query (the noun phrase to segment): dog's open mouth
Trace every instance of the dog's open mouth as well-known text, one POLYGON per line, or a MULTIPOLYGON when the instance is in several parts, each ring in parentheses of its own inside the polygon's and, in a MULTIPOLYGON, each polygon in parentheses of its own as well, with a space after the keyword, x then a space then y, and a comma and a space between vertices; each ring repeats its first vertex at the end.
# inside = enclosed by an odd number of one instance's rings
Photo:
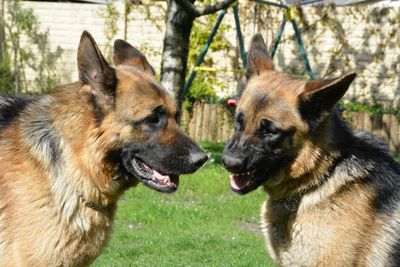
POLYGON ((267 180, 267 170, 255 170, 257 171, 253 171, 244 173, 240 173, 236 174, 234 173, 230 175, 230 180, 231 190, 236 193, 242 195, 246 194, 258 188, 261 184, 267 180))
POLYGON ((179 175, 171 175, 163 174, 145 164, 144 162, 137 158, 133 158, 131 161, 132 166, 135 173, 134 174, 138 179, 148 187, 160 192, 169 193, 176 191, 178 187, 179 183, 179 175))

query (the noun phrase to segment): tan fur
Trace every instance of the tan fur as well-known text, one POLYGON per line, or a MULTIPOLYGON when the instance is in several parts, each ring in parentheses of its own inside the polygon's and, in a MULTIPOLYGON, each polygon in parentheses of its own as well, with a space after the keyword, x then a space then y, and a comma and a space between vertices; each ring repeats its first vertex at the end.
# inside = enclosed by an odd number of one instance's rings
MULTIPOLYGON (((178 127, 174 119, 176 111, 173 99, 147 74, 126 66, 117 67, 117 77, 119 81, 116 93, 116 109, 107 114, 99 126, 96 122, 89 107, 90 87, 80 82, 62 88, 55 94, 42 98, 32 105, 46 104, 49 109, 50 118, 60 141, 59 149, 61 162, 55 166, 44 148, 32 146, 24 133, 29 126, 23 121, 31 123, 38 114, 26 114, 22 117, 15 118, 11 125, 0 134, 0 266, 86 266, 97 257, 108 242, 116 208, 116 202, 124 190, 131 186, 135 186, 138 182, 122 183, 113 182, 120 174, 117 165, 106 158, 107 152, 120 147, 122 142, 133 137, 137 140, 147 141, 146 136, 132 128, 126 120, 139 120, 150 114, 155 107, 163 105, 166 109, 171 122, 169 127, 178 127), (105 208, 99 211, 86 206, 80 194, 88 201, 105 208)), ((165 135, 172 136, 167 129, 165 135)), ((165 143, 172 137, 165 137, 165 143)))
POLYGON ((265 236, 268 251, 272 258, 281 266, 375 266, 376 259, 382 261, 381 250, 373 253, 374 243, 379 234, 379 225, 383 220, 377 221, 372 207, 376 192, 371 187, 359 182, 367 175, 362 171, 349 177, 333 173, 328 181, 321 179, 342 154, 329 146, 331 126, 328 118, 321 127, 316 138, 310 139, 308 127, 303 121, 297 109, 297 99, 299 94, 305 90, 306 82, 293 79, 286 74, 279 73, 271 70, 263 72, 255 78, 251 79, 238 105, 237 110, 244 110, 246 115, 246 128, 244 132, 249 135, 253 134, 261 118, 267 118, 279 123, 282 129, 294 128, 295 132, 290 147, 296 155, 295 159, 274 177, 270 177, 263 187, 269 196, 267 202, 263 205, 261 215, 263 232, 265 236), (258 108, 257 103, 264 95, 268 95, 268 103, 258 108))
MULTIPOLYGON (((262 217, 262 228, 266 237, 267 249, 276 262, 283 266, 367 266, 366 262, 358 262, 363 256, 369 252, 374 231, 369 195, 360 192, 369 191, 355 184, 354 189, 349 189, 342 193, 328 197, 309 200, 315 196, 304 196, 297 200, 298 206, 292 209, 287 204, 272 200, 268 200, 263 206, 262 217), (349 204, 349 199, 353 200, 349 204)), ((330 187, 325 191, 332 191, 330 187)), ((324 192, 318 192, 319 194, 324 194, 324 192)))
POLYGON ((400 266, 400 200, 399 187, 400 165, 389 155, 386 145, 369 133, 351 128, 341 117, 335 106, 348 90, 356 75, 352 73, 328 80, 310 80, 296 79, 287 74, 274 71, 272 62, 261 34, 256 34, 252 38, 248 55, 248 83, 238 103, 235 116, 235 130, 225 147, 222 159, 225 168, 231 173, 230 182, 232 191, 241 195, 249 193, 261 186, 268 194, 268 200, 263 204, 261 213, 262 227, 268 251, 272 258, 281 266, 400 266))
POLYGON ((253 132, 260 118, 268 118, 281 123, 281 127, 285 130, 293 126, 296 130, 292 146, 296 150, 297 156, 292 163, 283 170, 275 177, 271 177, 264 185, 265 190, 269 196, 268 200, 263 206, 261 214, 262 218, 262 227, 266 240, 267 247, 271 256, 279 265, 286 266, 374 266, 377 262, 382 260, 381 255, 374 259, 372 253, 374 240, 380 235, 372 206, 375 195, 372 188, 359 183, 366 175, 361 170, 357 177, 361 180, 334 174, 328 182, 320 179, 328 172, 335 160, 341 156, 339 151, 333 150, 329 145, 331 127, 328 120, 322 127, 317 138, 310 139, 308 135, 309 130, 302 120, 296 109, 295 99, 304 86, 304 82, 292 80, 289 76, 272 71, 268 71, 261 74, 256 80, 250 82, 237 108, 246 110, 246 114, 253 114, 246 119, 247 124, 254 123, 254 127, 248 126, 247 132, 253 132), (259 88, 268 88, 269 104, 260 109, 254 111, 258 98, 262 94, 258 92, 259 88), (274 95, 283 98, 288 101, 282 102, 276 101, 274 95), (261 80, 270 81, 268 85, 262 84, 261 80))

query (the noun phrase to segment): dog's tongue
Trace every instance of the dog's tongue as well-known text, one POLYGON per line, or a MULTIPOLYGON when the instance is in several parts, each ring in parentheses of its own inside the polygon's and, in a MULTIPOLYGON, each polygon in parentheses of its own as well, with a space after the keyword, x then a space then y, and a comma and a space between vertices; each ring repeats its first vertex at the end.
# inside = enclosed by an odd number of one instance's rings
POLYGON ((234 175, 230 175, 230 183, 232 188, 236 190, 240 190, 244 188, 247 184, 249 179, 248 177, 240 176, 241 177, 234 175))

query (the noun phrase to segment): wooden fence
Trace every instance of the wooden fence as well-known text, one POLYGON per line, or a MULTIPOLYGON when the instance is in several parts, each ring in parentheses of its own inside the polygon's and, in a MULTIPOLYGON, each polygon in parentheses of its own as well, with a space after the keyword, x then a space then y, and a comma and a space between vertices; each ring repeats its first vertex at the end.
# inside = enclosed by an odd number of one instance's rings
POLYGON ((192 108, 190 112, 186 110, 182 113, 181 125, 184 130, 193 138, 198 141, 224 142, 228 140, 233 131, 233 111, 229 111, 225 106, 216 104, 196 103, 192 108))
MULTIPOLYGON (((181 124, 183 129, 193 138, 198 141, 224 142, 228 140, 233 131, 233 110, 228 110, 225 106, 216 104, 196 103, 190 111, 185 110, 182 114, 181 124)), ((370 113, 360 112, 344 111, 343 116, 353 127, 371 132, 386 142, 389 146, 390 151, 394 153, 400 153, 400 138, 399 117, 391 114, 385 114, 371 115, 370 113)))

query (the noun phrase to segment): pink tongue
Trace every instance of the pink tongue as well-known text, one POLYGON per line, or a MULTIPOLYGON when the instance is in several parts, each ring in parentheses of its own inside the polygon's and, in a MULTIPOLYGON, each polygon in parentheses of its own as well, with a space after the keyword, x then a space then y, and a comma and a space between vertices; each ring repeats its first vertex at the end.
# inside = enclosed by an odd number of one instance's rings
POLYGON ((159 180, 163 181, 164 180, 170 177, 167 175, 163 175, 158 172, 157 171, 153 169, 153 174, 156 179, 159 180))
POLYGON ((230 183, 232 188, 237 190, 241 190, 242 189, 247 185, 248 179, 247 177, 243 177, 239 178, 238 176, 234 175, 230 175, 230 183))

